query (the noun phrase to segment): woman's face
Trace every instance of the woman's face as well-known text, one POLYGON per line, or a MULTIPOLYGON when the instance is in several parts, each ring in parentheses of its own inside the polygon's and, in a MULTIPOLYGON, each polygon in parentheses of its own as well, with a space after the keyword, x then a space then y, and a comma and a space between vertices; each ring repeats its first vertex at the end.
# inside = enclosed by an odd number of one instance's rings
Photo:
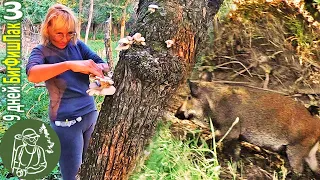
POLYGON ((64 49, 68 44, 72 38, 76 35, 74 31, 71 29, 74 29, 74 27, 72 28, 68 27, 67 23, 60 18, 56 18, 58 19, 52 19, 51 23, 52 24, 48 26, 48 33, 50 42, 55 46, 60 49, 64 49))

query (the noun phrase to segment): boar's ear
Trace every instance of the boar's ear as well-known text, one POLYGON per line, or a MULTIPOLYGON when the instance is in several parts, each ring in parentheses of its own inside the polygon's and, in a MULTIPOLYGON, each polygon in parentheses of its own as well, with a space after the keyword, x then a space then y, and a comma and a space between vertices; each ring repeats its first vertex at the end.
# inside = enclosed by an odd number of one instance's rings
POLYGON ((198 97, 200 94, 199 86, 197 82, 193 82, 188 79, 187 82, 189 86, 191 93, 192 96, 194 97, 198 97))

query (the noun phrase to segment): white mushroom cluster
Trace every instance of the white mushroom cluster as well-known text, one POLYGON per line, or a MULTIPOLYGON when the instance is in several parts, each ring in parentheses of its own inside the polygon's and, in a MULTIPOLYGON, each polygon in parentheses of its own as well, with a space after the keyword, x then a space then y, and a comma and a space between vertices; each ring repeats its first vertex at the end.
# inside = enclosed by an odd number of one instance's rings
POLYGON ((96 76, 90 76, 90 80, 89 89, 85 92, 91 96, 95 95, 99 95, 103 96, 108 95, 112 95, 115 93, 116 89, 113 85, 114 84, 113 80, 109 77, 108 76, 104 76, 103 78, 96 76))
POLYGON ((118 47, 117 45, 116 50, 120 51, 123 50, 129 49, 132 44, 142 45, 144 46, 147 44, 145 43, 145 39, 140 33, 136 33, 131 37, 132 36, 128 36, 119 40, 118 43, 118 47))
POLYGON ((160 8, 158 6, 154 4, 150 4, 148 7, 148 11, 152 13, 153 13, 158 9, 160 8))
POLYGON ((166 40, 165 42, 167 46, 167 48, 173 47, 171 46, 175 43, 174 40, 166 40))

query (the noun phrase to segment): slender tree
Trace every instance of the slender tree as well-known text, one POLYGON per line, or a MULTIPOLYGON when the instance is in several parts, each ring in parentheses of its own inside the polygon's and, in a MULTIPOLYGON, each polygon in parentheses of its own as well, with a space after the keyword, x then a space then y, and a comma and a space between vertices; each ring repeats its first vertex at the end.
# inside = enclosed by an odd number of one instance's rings
POLYGON ((78 4, 79 9, 78 14, 78 22, 77 26, 78 32, 80 34, 77 35, 80 40, 81 35, 80 37, 81 31, 82 18, 83 4, 83 0, 79 0, 79 6, 78 4))
POLYGON ((104 24, 104 33, 105 31, 104 41, 106 52, 106 57, 108 58, 108 62, 112 72, 114 69, 114 64, 112 54, 111 37, 112 19, 112 15, 110 12, 110 15, 106 22, 104 24))
POLYGON ((93 14, 93 10, 94 2, 93 0, 90 0, 90 5, 89 14, 87 26, 86 30, 84 43, 87 44, 89 34, 91 25, 92 18, 93 14))
POLYGON ((120 59, 115 69, 114 79, 117 90, 114 95, 105 97, 99 117, 86 158, 79 173, 82 179, 98 180, 105 179, 126 179, 133 168, 143 149, 150 140, 154 133, 155 127, 167 102, 178 87, 183 81, 188 72, 195 63, 195 57, 202 39, 206 36, 209 21, 212 19, 212 14, 216 13, 223 0, 210 1, 202 0, 190 0, 186 1, 178 0, 140 0, 137 12, 138 16, 137 23, 130 34, 132 35, 137 32, 141 33, 145 37, 147 46, 133 45, 131 48, 120 53, 120 59), (160 7, 153 13, 147 10, 150 4, 156 4, 160 7), (170 48, 167 48, 165 40, 172 40, 176 43, 170 48))
POLYGON ((127 10, 126 12, 127 7, 132 0, 126 0, 124 6, 123 5, 123 10, 121 18, 120 27, 120 38, 123 38, 125 33, 125 26, 127 14, 127 10))

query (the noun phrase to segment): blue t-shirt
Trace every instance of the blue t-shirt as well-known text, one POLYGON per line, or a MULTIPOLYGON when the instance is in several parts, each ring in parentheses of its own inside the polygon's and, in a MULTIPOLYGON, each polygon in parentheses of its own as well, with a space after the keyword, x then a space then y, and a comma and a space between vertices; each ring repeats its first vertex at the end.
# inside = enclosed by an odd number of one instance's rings
MULTIPOLYGON (((80 116, 84 115, 97 109, 96 108, 93 97, 88 95, 86 91, 89 87, 89 75, 68 70, 63 73, 45 81, 46 87, 49 93, 50 102, 49 109, 49 116, 52 121, 58 120, 60 121, 68 119, 73 119, 80 116)), ((104 63, 104 61, 96 54, 87 47, 82 41, 78 40, 75 46, 71 41, 64 49, 60 49, 56 47, 50 43, 46 46, 42 45, 39 45, 33 49, 30 55, 26 68, 26 73, 28 74, 30 69, 35 65, 46 64, 52 64, 66 61, 77 60, 86 60, 91 59, 97 63, 104 63)))

